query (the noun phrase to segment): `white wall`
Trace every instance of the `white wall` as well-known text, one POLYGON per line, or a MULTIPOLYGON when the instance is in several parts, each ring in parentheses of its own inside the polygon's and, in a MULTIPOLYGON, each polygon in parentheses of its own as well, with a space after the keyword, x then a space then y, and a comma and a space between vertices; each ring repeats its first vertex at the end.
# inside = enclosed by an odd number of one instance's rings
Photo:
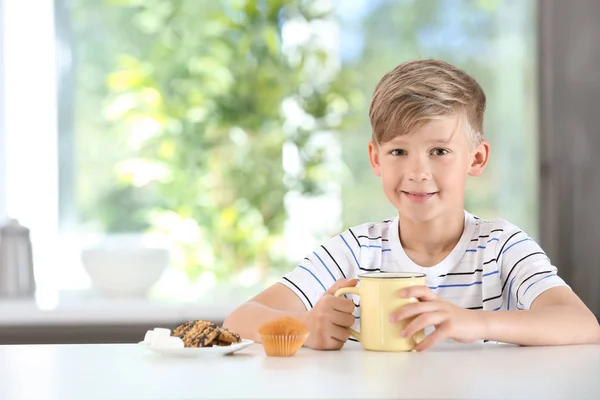
MULTIPOLYGON (((3 32, 3 58, 2 69, 4 76, 3 138, 4 162, 0 190, 4 189, 4 210, 9 217, 18 219, 24 225, 30 228, 34 253, 34 266, 38 282, 46 282, 54 273, 56 265, 58 218, 57 105, 56 72, 56 53, 54 23, 54 0, 1 0, 3 4, 0 26, 3 32)), ((44 285, 38 285, 39 292, 43 297, 44 285)))
POLYGON ((56 60, 54 26, 54 5, 52 0, 4 0, 4 20, 2 24, 4 31, 5 142, 6 146, 6 210, 9 216, 20 219, 24 224, 31 227, 44 225, 44 229, 55 222, 57 205, 57 173, 56 150, 57 146, 56 79, 56 60))
POLYGON ((0 222, 6 218, 5 185, 6 187, 6 172, 5 151, 6 147, 5 140, 5 129, 4 106, 4 76, 3 37, 4 25, 3 0, 0 0, 0 222))

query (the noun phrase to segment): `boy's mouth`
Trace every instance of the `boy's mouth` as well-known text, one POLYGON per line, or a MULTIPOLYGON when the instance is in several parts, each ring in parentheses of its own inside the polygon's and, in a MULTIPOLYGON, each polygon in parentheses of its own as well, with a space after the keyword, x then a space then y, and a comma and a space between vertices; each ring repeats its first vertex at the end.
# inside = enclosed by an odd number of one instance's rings
POLYGON ((416 202, 424 202, 434 196, 438 192, 412 192, 402 191, 402 193, 408 197, 411 201, 416 202))

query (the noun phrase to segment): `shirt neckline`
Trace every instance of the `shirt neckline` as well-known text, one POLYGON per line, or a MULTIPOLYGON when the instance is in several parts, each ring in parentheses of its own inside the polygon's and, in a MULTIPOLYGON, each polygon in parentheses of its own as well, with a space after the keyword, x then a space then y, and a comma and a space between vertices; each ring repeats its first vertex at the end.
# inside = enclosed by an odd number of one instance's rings
POLYGON ((449 254, 444 259, 434 266, 426 267, 421 266, 414 262, 406 253, 402 246, 399 235, 399 216, 396 216, 390 225, 390 230, 389 235, 390 241, 390 245, 393 255, 403 271, 418 271, 427 274, 444 274, 451 270, 463 257, 469 245, 477 224, 474 216, 465 210, 464 213, 464 228, 461 236, 457 244, 449 254))

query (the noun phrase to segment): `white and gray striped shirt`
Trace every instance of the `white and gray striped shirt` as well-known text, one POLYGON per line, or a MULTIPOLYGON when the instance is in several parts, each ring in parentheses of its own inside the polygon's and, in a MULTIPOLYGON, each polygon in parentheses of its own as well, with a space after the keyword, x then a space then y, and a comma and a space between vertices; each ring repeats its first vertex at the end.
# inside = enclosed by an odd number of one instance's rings
MULTIPOLYGON (((529 309, 534 299, 543 292, 553 287, 567 285, 557 274, 557 270, 538 244, 515 226, 501 219, 490 221, 482 220, 465 211, 465 228, 457 245, 445 259, 435 266, 421 267, 409 258, 402 247, 399 237, 398 217, 379 223, 369 223, 354 227, 333 238, 310 254, 294 269, 279 281, 296 293, 308 309, 312 308, 323 294, 338 278, 355 278, 362 273, 375 271, 396 272, 416 272, 426 274, 426 284, 439 296, 463 308, 489 310, 520 310, 529 309)), ((360 307, 355 308, 355 317, 360 319, 360 307)), ((354 303, 359 305, 359 296, 353 296, 354 303)))

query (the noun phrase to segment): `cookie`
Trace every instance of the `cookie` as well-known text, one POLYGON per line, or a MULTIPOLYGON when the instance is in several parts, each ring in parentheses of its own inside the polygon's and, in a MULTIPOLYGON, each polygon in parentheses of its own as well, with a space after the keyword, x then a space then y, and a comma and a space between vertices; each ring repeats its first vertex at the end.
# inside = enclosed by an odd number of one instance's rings
POLYGON ((200 322, 197 320, 192 320, 194 321, 189 321, 182 324, 176 327, 173 331, 171 335, 172 336, 176 336, 182 338, 185 333, 190 329, 198 322, 200 322))
POLYGON ((197 323, 183 335, 184 347, 207 347, 216 337, 218 333, 217 329, 215 325, 209 322, 203 321, 197 323))
POLYGON ((218 330, 218 331, 216 340, 226 342, 233 343, 237 343, 241 342, 241 337, 237 334, 232 332, 225 328, 220 327, 216 329, 218 330))

